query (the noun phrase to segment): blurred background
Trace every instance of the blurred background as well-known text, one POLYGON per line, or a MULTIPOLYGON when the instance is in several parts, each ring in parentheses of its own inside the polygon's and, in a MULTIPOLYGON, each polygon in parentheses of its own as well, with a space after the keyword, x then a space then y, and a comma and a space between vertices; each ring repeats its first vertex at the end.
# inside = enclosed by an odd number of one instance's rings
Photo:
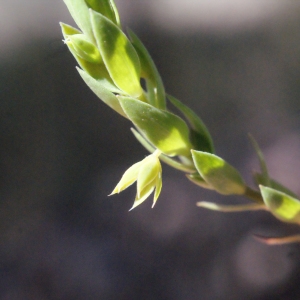
MULTIPOLYGON (((23 0, 2 1, 0 8, 0 196, 0 300, 97 300, 211 300, 270 299, 279 300, 300 299, 300 249, 298 244, 270 247, 256 241, 252 235, 282 236, 299 232, 299 228, 282 224, 265 212, 224 214, 197 208, 195 202, 202 200, 228 203, 245 203, 245 199, 221 196, 201 189, 190 183, 182 173, 163 165, 163 191, 154 209, 149 201, 130 212, 135 193, 134 187, 117 196, 107 197, 127 168, 148 154, 130 133, 130 124, 103 104, 85 85, 75 70, 75 61, 63 43, 58 21, 74 25, 63 1, 23 0)), ((182 100, 199 114, 210 130, 215 142, 217 153, 240 170, 247 182, 251 185, 251 172, 258 169, 258 163, 247 136, 251 132, 264 151, 271 175, 300 195, 300 2, 284 0, 151 0, 116 0, 124 28, 129 27, 135 31, 147 47, 158 67, 168 92, 182 100)))

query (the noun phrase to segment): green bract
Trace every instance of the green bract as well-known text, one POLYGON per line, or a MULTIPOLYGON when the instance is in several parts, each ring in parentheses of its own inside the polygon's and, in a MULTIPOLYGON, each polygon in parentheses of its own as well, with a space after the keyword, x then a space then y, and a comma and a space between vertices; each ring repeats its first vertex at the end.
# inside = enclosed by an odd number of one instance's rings
POLYGON ((148 104, 132 98, 119 96, 119 99, 121 106, 128 117, 151 143, 163 153, 170 156, 181 155, 189 157, 192 146, 189 141, 189 134, 188 127, 182 119, 172 113, 158 109, 148 104))
POLYGON ((213 187, 215 190, 221 194, 228 195, 233 194, 244 195, 246 188, 246 186, 241 176, 237 170, 221 158, 213 154, 199 151, 192 150, 192 154, 195 165, 199 173, 209 185, 213 187))
POLYGON ((287 222, 300 224, 300 200, 297 199, 277 190, 268 187, 260 186, 261 194, 262 192, 263 199, 266 205, 274 216, 283 221, 287 222))
POLYGON ((94 35, 100 52, 109 73, 116 86, 131 96, 136 97, 140 96, 143 91, 140 85, 140 64, 138 56, 134 48, 128 39, 118 26, 104 16, 92 10, 90 10, 91 21, 94 35))
POLYGON ((130 167, 124 174, 119 182, 111 194, 111 195, 119 193, 125 189, 136 181, 137 183, 137 192, 134 204, 132 209, 139 205, 147 199, 151 193, 155 190, 154 195, 153 203, 152 207, 154 206, 158 198, 161 191, 162 185, 162 171, 160 162, 158 158, 161 152, 157 149, 155 152, 148 156, 146 158, 130 167))

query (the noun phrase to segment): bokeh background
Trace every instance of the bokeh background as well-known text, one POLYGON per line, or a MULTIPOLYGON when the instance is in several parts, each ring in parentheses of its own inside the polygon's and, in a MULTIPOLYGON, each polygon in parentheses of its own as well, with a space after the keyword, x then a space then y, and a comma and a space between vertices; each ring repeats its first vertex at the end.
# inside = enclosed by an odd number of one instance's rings
MULTIPOLYGON (((104 105, 84 84, 75 70, 75 61, 63 44, 58 22, 73 23, 62 0, 0 1, 0 293, 0 300, 114 300, 241 300, 287 300, 300 299, 300 247, 295 244, 272 247, 261 244, 252 235, 281 236, 299 232, 299 228, 282 224, 264 212, 234 214, 223 214, 198 208, 194 205, 199 199, 227 203, 245 203, 245 199, 221 196, 201 189, 188 182, 183 174, 163 166, 163 190, 157 205, 152 210, 150 200, 129 213, 135 194, 134 187, 117 196, 107 197, 126 169, 147 154, 130 133, 130 124, 104 105)), ((263 150, 272 176, 300 195, 300 2, 283 0, 151 0, 116 0, 124 28, 129 27, 137 33, 152 55, 163 78, 167 91, 182 100, 196 111, 206 123, 214 139, 218 154, 238 168, 250 185, 252 171, 259 167, 247 136, 249 132, 255 137, 263 150)))

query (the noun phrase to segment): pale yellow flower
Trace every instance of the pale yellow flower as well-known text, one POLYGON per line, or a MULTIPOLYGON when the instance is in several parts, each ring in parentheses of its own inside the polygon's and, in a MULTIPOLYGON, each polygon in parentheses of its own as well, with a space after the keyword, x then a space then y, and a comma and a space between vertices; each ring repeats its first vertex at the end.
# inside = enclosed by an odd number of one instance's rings
POLYGON ((153 208, 158 198, 161 191, 162 185, 162 170, 159 158, 159 155, 162 153, 158 150, 157 150, 145 158, 141 161, 133 165, 128 169, 126 171, 117 185, 111 194, 111 195, 119 193, 131 185, 136 181, 137 183, 137 192, 135 200, 131 210, 139 205, 147 199, 154 190, 153 206, 152 204, 153 208))

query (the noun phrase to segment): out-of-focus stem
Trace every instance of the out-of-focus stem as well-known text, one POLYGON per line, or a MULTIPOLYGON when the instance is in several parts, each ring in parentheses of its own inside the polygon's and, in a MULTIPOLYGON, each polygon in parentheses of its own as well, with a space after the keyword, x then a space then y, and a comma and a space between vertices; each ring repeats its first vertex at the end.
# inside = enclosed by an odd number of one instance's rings
POLYGON ((264 203, 263 199, 260 193, 260 192, 257 191, 247 186, 245 191, 244 196, 252 200, 257 203, 262 204, 264 203))

